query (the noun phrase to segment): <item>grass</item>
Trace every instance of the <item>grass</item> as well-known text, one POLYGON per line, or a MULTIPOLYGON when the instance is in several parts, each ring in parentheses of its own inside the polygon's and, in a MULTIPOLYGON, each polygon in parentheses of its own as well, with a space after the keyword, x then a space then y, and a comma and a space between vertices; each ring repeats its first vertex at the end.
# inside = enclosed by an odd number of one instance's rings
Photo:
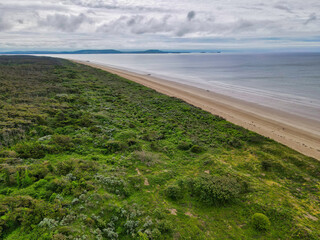
POLYGON ((175 98, 163 95, 140 85, 106 72, 60 59, 28 56, 1 56, 0 61, 0 238, 5 239, 309 239, 320 239, 319 162, 278 143, 235 125, 175 98), (256 213, 264 215, 262 222, 268 223, 263 232, 252 220, 256 213))

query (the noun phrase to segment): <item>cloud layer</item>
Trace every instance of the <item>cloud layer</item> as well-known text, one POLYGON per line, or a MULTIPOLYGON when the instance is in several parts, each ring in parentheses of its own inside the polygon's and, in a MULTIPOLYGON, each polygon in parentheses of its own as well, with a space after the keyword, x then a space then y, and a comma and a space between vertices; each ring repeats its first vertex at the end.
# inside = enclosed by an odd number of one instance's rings
POLYGON ((320 2, 316 0, 305 0, 275 1, 245 0, 241 1, 233 0, 228 1, 208 0, 171 1, 167 0, 158 1, 154 0, 63 0, 59 1, 51 0, 0 0, 0 49, 38 49, 43 48, 56 49, 95 48, 108 48, 141 49, 150 48, 173 49, 210 49, 243 48, 302 47, 319 47, 320 23, 317 13, 320 9, 320 2))

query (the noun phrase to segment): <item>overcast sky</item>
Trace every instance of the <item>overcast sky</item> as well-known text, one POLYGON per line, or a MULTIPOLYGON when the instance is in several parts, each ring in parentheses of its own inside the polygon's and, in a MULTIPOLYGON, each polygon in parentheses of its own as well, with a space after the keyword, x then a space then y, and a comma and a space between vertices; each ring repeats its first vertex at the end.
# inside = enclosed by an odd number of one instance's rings
POLYGON ((0 50, 27 49, 107 49, 111 48, 118 49, 222 49, 272 48, 320 49, 320 0, 291 0, 285 1, 269 0, 173 0, 34 0, 0 0, 0 50))

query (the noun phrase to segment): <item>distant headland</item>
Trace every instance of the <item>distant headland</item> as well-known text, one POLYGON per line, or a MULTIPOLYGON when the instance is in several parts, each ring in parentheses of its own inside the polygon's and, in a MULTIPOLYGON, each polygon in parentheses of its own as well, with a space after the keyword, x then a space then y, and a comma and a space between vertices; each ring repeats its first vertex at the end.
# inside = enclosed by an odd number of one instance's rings
POLYGON ((104 49, 100 50, 86 50, 66 51, 18 51, 0 52, 0 54, 158 54, 177 53, 189 53, 186 51, 163 51, 155 49, 146 50, 140 51, 123 51, 112 49, 104 49))
MULTIPOLYGON (((93 50, 88 49, 86 50, 65 51, 35 51, 31 50, 23 51, 1 51, 0 54, 168 54, 172 53, 176 54, 185 53, 190 53, 195 51, 164 51, 156 49, 142 50, 131 50, 133 51, 127 50, 123 50, 107 49, 93 50)), ((200 51, 196 53, 222 53, 219 51, 200 51)))

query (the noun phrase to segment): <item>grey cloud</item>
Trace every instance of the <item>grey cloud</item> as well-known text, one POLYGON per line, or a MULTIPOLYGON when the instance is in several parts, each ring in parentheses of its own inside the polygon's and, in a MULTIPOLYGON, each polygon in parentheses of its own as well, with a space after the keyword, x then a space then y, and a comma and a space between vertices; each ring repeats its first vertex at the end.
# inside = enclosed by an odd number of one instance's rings
POLYGON ((119 33, 123 34, 128 33, 139 34, 137 35, 152 33, 161 33, 168 32, 172 31, 172 27, 169 26, 168 21, 171 17, 170 15, 166 15, 160 18, 147 17, 140 15, 129 16, 122 16, 115 20, 101 26, 97 30, 97 32, 119 33))
POLYGON ((42 10, 46 11, 50 10, 51 11, 68 11, 69 9, 63 6, 57 4, 53 4, 42 2, 44 3, 35 4, 31 1, 26 3, 27 4, 18 4, 22 2, 23 1, 12 1, 9 3, 3 4, 1 5, 0 3, 0 10, 3 10, 9 12, 23 12, 38 11, 42 11, 42 10))
POLYGON ((310 14, 308 19, 304 22, 304 25, 306 25, 313 21, 317 20, 317 17, 315 13, 311 13, 313 14, 310 14))
POLYGON ((0 31, 4 31, 8 30, 12 28, 12 24, 5 19, 4 15, 0 12, 0 31))
POLYGON ((188 21, 190 21, 194 18, 196 14, 195 11, 190 11, 189 13, 188 11, 187 17, 188 21))
POLYGON ((172 31, 172 28, 168 22, 171 16, 169 15, 167 15, 161 18, 153 18, 147 19, 142 22, 142 24, 135 24, 133 28, 131 30, 132 33, 138 34, 157 33, 164 33, 172 31))
POLYGON ((44 19, 39 20, 39 25, 51 28, 54 28, 61 31, 69 32, 73 32, 77 30, 81 25, 82 24, 86 22, 90 23, 92 21, 83 14, 75 15, 54 14, 53 15, 49 15, 44 19))
POLYGON ((279 32, 283 31, 283 27, 282 25, 275 21, 266 20, 254 21, 243 19, 239 19, 239 20, 235 22, 231 27, 230 25, 231 30, 230 32, 234 34, 253 33, 266 33, 275 31, 279 31, 279 32))
POLYGON ((76 5, 88 8, 97 8, 113 10, 127 11, 140 12, 167 12, 171 10, 169 9, 160 8, 154 7, 138 6, 134 6, 127 4, 122 4, 117 1, 112 1, 112 3, 107 3, 106 1, 100 0, 93 0, 89 1, 85 0, 65 0, 63 4, 69 4, 76 5))
POLYGON ((258 26, 251 21, 241 19, 237 21, 234 25, 234 29, 233 31, 241 32, 242 31, 246 31, 255 30, 255 29, 260 26, 258 26))
POLYGON ((281 4, 277 3, 279 4, 274 5, 274 8, 285 11, 289 13, 293 13, 291 9, 289 7, 282 4, 281 4))
POLYGON ((100 44, 94 45, 98 41, 104 42, 106 47, 111 42, 118 46, 128 47, 130 45, 144 48, 148 42, 151 46, 156 39, 163 42, 168 41, 178 41, 183 38, 195 39, 199 42, 201 38, 231 37, 237 39, 255 37, 269 37, 273 39, 290 36, 302 39, 316 35, 319 31, 317 12, 320 10, 320 6, 317 0, 310 0, 311 4, 307 4, 299 0, 249 1, 239 1, 235 0, 221 1, 203 0, 174 1, 168 0, 141 0, 137 1, 127 0, 33 0, 0 0, 0 40, 2 44, 4 35, 8 37, 7 42, 20 44, 20 46, 26 46, 25 44, 56 47, 58 43, 64 46, 63 42, 70 43, 73 48, 75 42, 84 46, 101 46, 100 44), (262 2, 257 5, 253 2, 262 2), (24 39, 29 38, 29 43, 24 39))
POLYGON ((243 19, 239 19, 229 23, 221 22, 217 22, 213 16, 205 18, 195 19, 186 22, 184 18, 179 18, 169 15, 162 17, 149 17, 142 15, 135 15, 133 16, 122 16, 115 20, 104 24, 97 28, 97 32, 102 32, 112 34, 132 35, 133 34, 137 35, 150 34, 157 34, 176 37, 183 37, 187 35, 224 35, 263 32, 267 32, 282 27, 278 23, 271 21, 255 21, 243 19))

